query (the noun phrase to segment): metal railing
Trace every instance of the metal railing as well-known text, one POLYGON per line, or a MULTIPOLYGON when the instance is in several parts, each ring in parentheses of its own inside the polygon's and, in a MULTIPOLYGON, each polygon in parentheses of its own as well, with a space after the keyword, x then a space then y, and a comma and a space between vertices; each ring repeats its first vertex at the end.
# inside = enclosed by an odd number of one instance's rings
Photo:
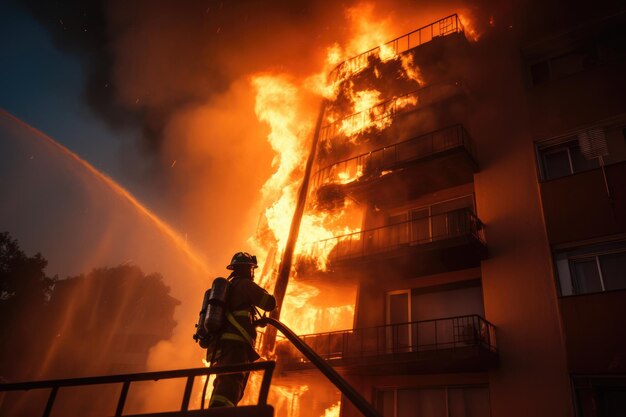
POLYGON ((141 373, 117 375, 40 381, 18 383, 0 384, 0 392, 13 391, 24 391, 40 389, 51 389, 50 393, 42 415, 46 417, 50 416, 59 388, 122 383, 116 409, 115 416, 122 416, 131 383, 141 381, 151 381, 180 378, 187 378, 183 394, 180 412, 183 413, 188 411, 191 396, 195 377, 214 374, 223 374, 264 370, 258 401, 258 405, 266 405, 268 396, 271 379, 275 366, 275 362, 269 361, 238 365, 229 365, 197 368, 178 370, 141 373))
POLYGON ((474 146, 469 135, 462 125, 453 126, 422 135, 359 155, 336 163, 321 169, 315 174, 313 184, 315 188, 328 183, 349 183, 361 179, 377 178, 387 171, 391 171, 402 166, 407 163, 428 157, 455 148, 463 148, 468 151, 470 156, 474 157, 474 146))
POLYGON ((343 118, 321 127, 320 134, 320 141, 328 142, 342 134, 352 136, 375 127, 379 132, 389 127, 398 116, 412 112, 441 99, 452 93, 457 93, 463 90, 463 82, 456 80, 445 82, 430 84, 408 93, 379 103, 361 112, 351 114, 343 118))
MULTIPOLYGON (((455 317, 411 322, 324 333, 305 335, 299 337, 320 356, 329 361, 338 361, 354 358, 363 358, 384 357, 388 355, 413 353, 417 355, 421 352, 448 349, 458 349, 470 347, 478 347, 496 353, 497 349, 495 330, 495 326, 483 318, 477 315, 468 315, 455 317)), ((298 364, 307 363, 306 359, 289 345, 280 359, 287 364, 298 364)))
POLYGON ((369 65, 371 56, 379 57, 383 60, 392 58, 402 53, 431 41, 436 38, 446 36, 455 33, 461 33, 464 31, 462 23, 457 14, 453 14, 399 37, 380 46, 371 49, 354 57, 348 59, 337 66, 331 73, 330 79, 343 79, 364 69, 369 65))
POLYGON ((404 247, 418 246, 460 237, 469 236, 485 245, 483 225, 473 212, 466 208, 438 214, 417 218, 407 221, 335 237, 315 242, 304 246, 304 257, 315 259, 325 256, 328 262, 343 261, 395 250, 404 247))

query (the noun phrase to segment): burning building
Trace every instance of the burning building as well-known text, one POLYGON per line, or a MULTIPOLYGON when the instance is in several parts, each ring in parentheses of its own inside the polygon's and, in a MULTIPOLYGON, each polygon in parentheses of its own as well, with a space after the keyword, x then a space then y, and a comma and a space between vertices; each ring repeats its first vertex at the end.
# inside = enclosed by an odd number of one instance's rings
MULTIPOLYGON (((626 381, 626 338, 620 318, 625 315, 626 223, 626 106, 622 98, 626 63, 623 39, 626 18, 622 4, 562 4, 532 1, 522 3, 478 2, 474 16, 455 14, 449 4, 426 7, 420 21, 432 17, 427 24, 394 39, 391 22, 378 19, 367 6, 350 8, 348 14, 364 36, 348 40, 346 51, 330 48, 327 72, 305 80, 266 72, 235 82, 233 89, 208 106, 185 108, 169 121, 164 160, 186 181, 210 157, 224 162, 220 179, 233 171, 233 161, 256 138, 247 106, 256 92, 256 117, 268 125, 276 172, 263 186, 264 218, 255 239, 263 268, 258 280, 271 291, 283 253, 293 252, 293 265, 281 318, 361 392, 385 417, 415 414, 422 416, 624 416, 626 381), (295 208, 311 130, 315 133, 305 204, 296 245, 289 250, 290 222, 295 208), (304 84, 325 98, 317 119, 301 109, 297 97, 304 84), (181 153, 198 163, 184 165, 181 153), (222 140, 202 136, 198 131, 209 132, 222 140), (233 147, 230 137, 242 139, 233 147)), ((280 369, 270 401, 281 416, 357 415, 330 384, 322 383, 310 363, 281 339, 275 349, 280 369)), ((183 207, 203 219, 216 212, 224 229, 194 228, 226 237, 235 222, 224 221, 227 209, 250 206, 248 201, 218 206, 204 197, 211 188, 218 196, 243 183, 260 165, 239 164, 242 175, 222 184, 199 181, 183 207)), ((162 67, 144 56, 158 57, 163 43, 127 41, 121 59, 133 74, 122 97, 135 107, 151 94, 139 95, 144 81, 158 80, 158 86, 144 89, 164 93, 162 76, 146 77, 136 66, 171 70, 169 54, 162 67), (154 47, 155 54, 142 54, 147 46, 154 47)), ((190 343, 189 330, 178 328, 172 342, 152 350, 153 364, 182 366, 201 357, 179 354, 190 343)), ((178 321, 195 322, 199 289, 185 280, 173 280, 185 312, 178 321)), ((136 10, 159 30, 124 31, 161 36, 163 27, 189 19, 174 19, 153 6, 136 10)), ((242 61, 261 67, 284 52, 272 42, 273 53, 263 60, 217 40, 236 52, 229 67, 243 68, 242 61)), ((198 80, 183 73, 172 77, 196 94, 198 80)), ((401 8, 413 17, 422 11, 401 2, 387 2, 388 9, 401 8)), ((246 28, 243 43, 256 52, 261 42, 249 42, 252 29, 246 28)), ((198 35, 192 42, 169 42, 171 51, 197 44, 198 35)), ((308 70, 315 65, 298 51, 296 62, 308 70)), ((154 405, 172 390, 164 389, 145 402, 154 405)), ((264 18, 257 35, 267 33, 263 1, 257 12, 264 18)), ((311 33, 295 28, 306 39, 292 48, 311 43, 311 33)), ((217 37, 223 28, 203 23, 217 37)), ((245 162, 257 158, 255 147, 245 162)), ((333 26, 327 11, 324 25, 333 26)), ((177 95, 165 103, 180 103, 177 95)))
MULTIPOLYGON (((521 29, 489 19, 490 30, 480 35, 455 13, 342 62, 333 70, 315 139, 315 153, 302 229, 295 250, 293 281, 314 286, 330 298, 356 287, 352 328, 302 335, 302 339, 347 377, 385 416, 514 416, 541 415, 618 416, 626 411, 626 339, 618 321, 624 316, 626 280, 626 105, 614 92, 614 86, 624 87, 625 55, 622 40, 625 14, 601 12, 592 21, 577 15, 565 32, 547 34, 530 24, 521 29), (336 234, 316 241, 305 228, 312 219, 336 234)), ((279 343, 277 351, 284 375, 294 381, 311 374, 312 365, 294 349, 279 343)), ((341 416, 359 415, 347 401, 341 402, 341 416)), ((527 7, 539 23, 549 8, 527 7)))

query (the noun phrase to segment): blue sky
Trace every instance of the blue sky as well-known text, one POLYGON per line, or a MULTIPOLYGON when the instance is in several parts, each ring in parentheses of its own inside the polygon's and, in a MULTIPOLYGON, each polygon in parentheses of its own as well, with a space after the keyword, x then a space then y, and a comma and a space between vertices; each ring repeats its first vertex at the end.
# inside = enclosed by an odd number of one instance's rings
POLYGON ((131 135, 131 132, 113 131, 94 115, 81 98, 85 78, 79 62, 75 57, 63 53, 56 49, 45 30, 31 17, 22 10, 0 1, 0 54, 2 61, 0 68, 0 106, 6 110, 52 137, 120 182, 129 182, 123 175, 118 154, 122 140, 121 135, 131 135))

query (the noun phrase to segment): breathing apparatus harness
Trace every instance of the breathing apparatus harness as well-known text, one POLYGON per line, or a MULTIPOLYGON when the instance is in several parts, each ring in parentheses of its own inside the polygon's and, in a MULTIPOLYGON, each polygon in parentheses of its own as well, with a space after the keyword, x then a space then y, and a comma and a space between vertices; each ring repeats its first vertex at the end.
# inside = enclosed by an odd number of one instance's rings
MULTIPOLYGON (((231 337, 238 337, 237 340, 247 342, 252 346, 254 342, 248 333, 236 320, 233 314, 241 313, 243 310, 231 312, 228 308, 228 298, 229 288, 234 278, 234 272, 227 278, 219 277, 214 279, 212 287, 205 292, 198 322, 195 326, 197 331, 193 336, 194 340, 199 343, 200 347, 207 350, 206 355, 206 359, 210 367, 214 364, 219 349, 218 345, 223 336, 230 336, 223 333, 227 322, 231 324, 238 332, 241 336, 233 334, 231 337)), ((251 315, 252 323, 255 324, 263 317, 254 304, 251 309, 245 313, 251 315)), ((204 385, 201 403, 201 409, 203 409, 209 378, 207 377, 204 385)))

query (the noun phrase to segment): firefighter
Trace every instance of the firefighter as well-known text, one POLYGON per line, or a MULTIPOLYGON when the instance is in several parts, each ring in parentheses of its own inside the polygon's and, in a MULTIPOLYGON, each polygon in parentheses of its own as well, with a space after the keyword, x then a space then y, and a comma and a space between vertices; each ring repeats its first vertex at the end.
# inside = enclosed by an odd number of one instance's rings
MULTIPOLYGON (((258 267, 256 257, 244 252, 238 252, 233 257, 227 268, 232 271, 228 288, 227 305, 227 318, 223 333, 220 338, 214 361, 216 365, 243 364, 254 362, 260 357, 254 349, 256 334, 256 330, 253 321, 256 312, 255 306, 267 311, 273 310, 276 306, 275 298, 254 282, 254 270, 258 267)), ((209 404, 210 407, 236 406, 241 399, 248 379, 248 373, 237 373, 217 375, 209 404)))

